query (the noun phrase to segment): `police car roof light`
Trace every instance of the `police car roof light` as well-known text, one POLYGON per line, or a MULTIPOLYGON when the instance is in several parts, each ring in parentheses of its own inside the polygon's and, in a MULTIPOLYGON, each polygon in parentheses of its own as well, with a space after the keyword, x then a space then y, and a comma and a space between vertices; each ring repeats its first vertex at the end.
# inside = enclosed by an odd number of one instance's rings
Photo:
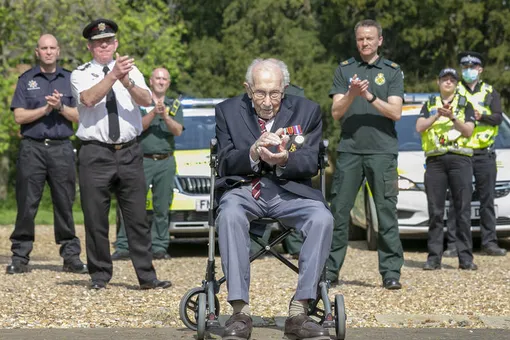
POLYGON ((220 103, 226 99, 227 98, 186 98, 181 100, 181 104, 185 107, 201 107, 214 106, 220 103))
POLYGON ((437 93, 405 93, 404 96, 404 103, 408 104, 417 103, 425 103, 429 98, 432 94, 437 95, 439 94, 437 93))

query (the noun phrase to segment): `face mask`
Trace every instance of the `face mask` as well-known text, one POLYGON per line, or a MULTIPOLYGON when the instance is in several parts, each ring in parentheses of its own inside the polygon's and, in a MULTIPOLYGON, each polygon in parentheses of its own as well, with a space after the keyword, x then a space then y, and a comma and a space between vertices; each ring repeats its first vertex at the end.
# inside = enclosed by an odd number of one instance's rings
POLYGON ((472 83, 477 80, 478 76, 478 70, 471 68, 467 68, 462 71, 462 76, 465 82, 470 83, 472 83))

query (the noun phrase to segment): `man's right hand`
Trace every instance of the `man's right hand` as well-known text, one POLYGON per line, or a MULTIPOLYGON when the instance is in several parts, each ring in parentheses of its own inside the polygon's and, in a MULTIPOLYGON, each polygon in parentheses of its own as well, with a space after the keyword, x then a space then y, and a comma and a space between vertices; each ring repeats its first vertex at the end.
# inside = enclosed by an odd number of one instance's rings
POLYGON ((259 159, 259 153, 261 148, 267 148, 272 146, 276 146, 281 144, 282 140, 277 134, 269 132, 264 132, 255 142, 251 147, 250 150, 250 155, 253 160, 256 161, 259 159))
POLYGON ((120 56, 117 52, 116 55, 116 62, 111 72, 110 73, 114 75, 117 80, 121 80, 126 77, 127 74, 133 69, 134 63, 134 58, 130 58, 128 55, 124 56, 120 56))
POLYGON ((360 96, 368 90, 369 86, 369 81, 367 80, 361 80, 357 77, 356 73, 352 78, 349 87, 349 94, 353 96, 360 96))

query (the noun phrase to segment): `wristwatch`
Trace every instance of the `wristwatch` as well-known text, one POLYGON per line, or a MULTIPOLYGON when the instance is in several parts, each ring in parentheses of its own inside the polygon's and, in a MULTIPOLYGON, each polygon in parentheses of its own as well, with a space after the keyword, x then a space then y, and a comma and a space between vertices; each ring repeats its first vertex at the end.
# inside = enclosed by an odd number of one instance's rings
POLYGON ((376 95, 372 93, 373 96, 372 99, 368 100, 368 103, 373 103, 377 98, 377 96, 376 95))
POLYGON ((455 122, 457 120, 456 117, 453 116, 451 119, 452 122, 455 122))
POLYGON ((126 89, 129 90, 131 89, 136 85, 133 79, 131 78, 129 78, 129 85, 125 86, 126 89))

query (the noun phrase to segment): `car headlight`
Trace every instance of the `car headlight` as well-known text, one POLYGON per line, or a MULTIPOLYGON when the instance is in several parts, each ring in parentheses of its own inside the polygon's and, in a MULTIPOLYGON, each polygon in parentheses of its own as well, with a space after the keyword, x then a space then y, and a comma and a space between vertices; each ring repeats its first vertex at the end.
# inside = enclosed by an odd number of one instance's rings
POLYGON ((423 189, 423 185, 421 185, 405 177, 401 176, 399 176, 398 181, 398 186, 399 190, 406 191, 422 191, 423 189))

